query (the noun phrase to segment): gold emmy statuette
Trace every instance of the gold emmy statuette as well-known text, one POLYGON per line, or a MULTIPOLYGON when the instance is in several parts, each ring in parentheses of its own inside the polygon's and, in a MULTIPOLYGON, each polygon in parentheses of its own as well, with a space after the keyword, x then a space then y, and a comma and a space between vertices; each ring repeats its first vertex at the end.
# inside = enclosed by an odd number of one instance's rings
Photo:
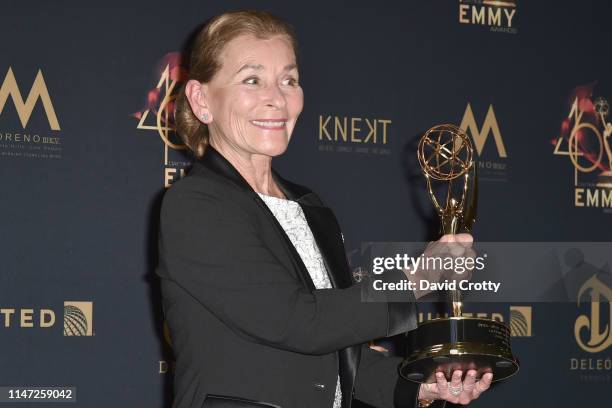
MULTIPOLYGON (((519 365, 510 348, 510 330, 505 324, 490 319, 482 318, 463 317, 461 295, 460 290, 454 290, 449 292, 452 305, 452 317, 434 319, 422 323, 414 330, 407 333, 407 356, 400 365, 399 372, 402 377, 408 380, 420 383, 435 383, 435 372, 442 371, 449 381, 454 370, 461 370, 464 374, 469 370, 477 370, 477 379, 486 373, 493 373, 493 381, 497 381, 510 377, 518 371, 519 365)), ((454 234, 462 232, 469 232, 476 217, 477 189, 476 168, 473 157, 473 145, 463 130, 451 124, 442 124, 429 129, 421 138, 418 147, 418 159, 427 182, 428 193, 441 219, 441 228, 444 234, 454 234), (435 195, 433 183, 446 184, 446 196, 443 207, 435 195), (463 185, 454 185, 458 180, 463 185)))

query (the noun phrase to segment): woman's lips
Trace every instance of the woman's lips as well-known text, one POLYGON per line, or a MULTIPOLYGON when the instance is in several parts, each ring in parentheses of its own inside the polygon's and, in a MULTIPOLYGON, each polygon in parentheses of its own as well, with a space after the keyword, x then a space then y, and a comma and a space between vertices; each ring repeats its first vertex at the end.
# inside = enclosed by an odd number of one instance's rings
POLYGON ((286 119, 261 119, 257 120, 252 120, 250 121, 253 125, 263 129, 272 130, 280 130, 285 128, 287 122, 286 119))

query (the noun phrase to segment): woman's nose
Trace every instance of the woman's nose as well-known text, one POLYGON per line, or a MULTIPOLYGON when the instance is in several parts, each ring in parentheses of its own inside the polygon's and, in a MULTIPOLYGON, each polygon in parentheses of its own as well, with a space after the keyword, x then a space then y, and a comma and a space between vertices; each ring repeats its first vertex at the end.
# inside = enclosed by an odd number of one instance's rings
POLYGON ((264 96, 266 104, 271 107, 280 108, 284 108, 286 104, 285 96, 282 91, 278 85, 272 85, 264 88, 264 96))

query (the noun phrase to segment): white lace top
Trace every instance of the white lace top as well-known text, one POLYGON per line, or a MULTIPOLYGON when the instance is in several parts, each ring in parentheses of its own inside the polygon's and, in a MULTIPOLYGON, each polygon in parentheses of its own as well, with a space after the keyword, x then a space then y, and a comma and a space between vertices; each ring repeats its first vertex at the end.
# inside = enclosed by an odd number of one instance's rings
MULTIPOLYGON (((258 194, 266 204, 280 224, 296 249, 307 269, 313 281, 314 285, 318 289, 331 288, 332 286, 321 255, 311 230, 307 223, 303 210, 297 202, 258 193, 258 194)), ((340 408, 342 397, 340 386, 340 381, 338 375, 335 393, 333 408, 340 408)))

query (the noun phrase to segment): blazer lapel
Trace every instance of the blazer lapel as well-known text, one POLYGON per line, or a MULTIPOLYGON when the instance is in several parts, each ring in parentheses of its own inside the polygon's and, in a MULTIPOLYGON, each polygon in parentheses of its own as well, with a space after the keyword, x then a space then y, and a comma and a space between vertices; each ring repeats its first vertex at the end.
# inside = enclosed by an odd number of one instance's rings
MULTIPOLYGON (((226 178, 239 188, 251 196, 264 213, 274 227, 274 229, 286 251, 290 254, 289 258, 294 270, 297 270, 298 276, 304 285, 312 292, 315 288, 314 284, 310 275, 300 256, 282 227, 274 215, 260 197, 230 162, 209 144, 203 157, 199 159, 199 163, 217 174, 226 178)), ((290 198, 299 195, 305 195, 308 190, 300 191, 293 189, 286 195, 290 198)))
POLYGON ((348 288, 351 284, 350 273, 342 240, 341 232, 334 215, 330 209, 326 207, 318 207, 300 203, 309 226, 312 232, 326 267, 331 283, 334 288, 348 288))
MULTIPOLYGON (((332 211, 323 205, 315 194, 311 193, 305 194, 299 197, 292 196, 291 186, 277 174, 273 172, 276 182, 287 197, 297 200, 304 212, 308 224, 312 232, 326 267, 333 288, 346 288, 352 285, 351 276, 345 252, 340 228, 332 211)), ((343 408, 351 408, 354 386, 361 353, 360 345, 346 347, 338 352, 340 381, 343 398, 342 403, 343 408)))
POLYGON ((352 282, 350 277, 350 273, 343 244, 341 231, 333 212, 327 207, 323 206, 321 202, 316 195, 300 186, 285 180, 273 170, 273 176, 278 186, 289 199, 297 201, 302 209, 320 252, 329 276, 333 288, 346 288, 350 286, 352 282))

